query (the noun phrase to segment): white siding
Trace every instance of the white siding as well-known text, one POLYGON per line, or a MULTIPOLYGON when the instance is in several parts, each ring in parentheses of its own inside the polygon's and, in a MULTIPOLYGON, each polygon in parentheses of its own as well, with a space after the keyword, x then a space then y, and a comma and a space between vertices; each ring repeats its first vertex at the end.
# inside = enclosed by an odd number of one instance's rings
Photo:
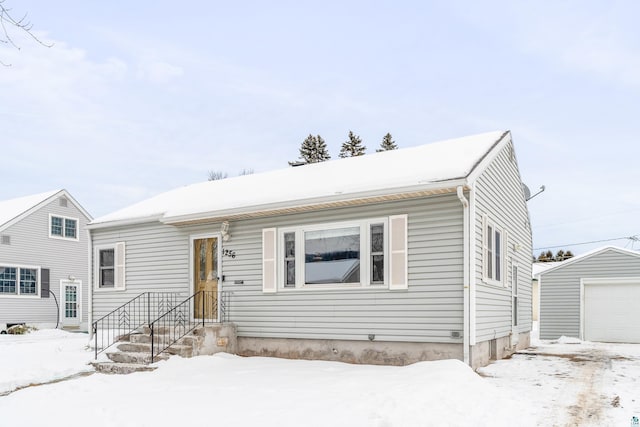
POLYGON ((512 314, 511 281, 513 263, 518 263, 519 333, 531 331, 532 311, 531 278, 532 251, 529 216, 521 185, 521 180, 510 140, 501 150, 493 161, 478 179, 475 188, 475 269, 476 301, 476 342, 507 336, 511 333, 512 314), (485 215, 503 230, 503 281, 504 287, 483 282, 483 219, 485 215))
MULTIPOLYGON (((222 257, 223 290, 232 292, 228 309, 230 320, 237 324, 239 337, 317 338, 367 340, 369 334, 376 334, 375 340, 428 342, 461 343, 463 314, 462 205, 454 194, 423 199, 232 222, 230 228, 231 239, 223 244, 225 249, 235 252, 236 258, 222 257), (327 291, 303 290, 265 294, 262 287, 262 229, 408 214, 408 291, 399 291, 362 289, 327 291), (461 338, 451 338, 452 332, 458 332, 461 338)), ((96 318, 144 291, 164 291, 177 290, 189 292, 189 235, 217 232, 221 225, 178 227, 154 224, 111 230, 93 230, 95 245, 126 241, 126 292, 95 292, 96 318)))
POLYGON ((640 257, 612 250, 608 250, 573 262, 542 275, 540 282, 540 339, 555 339, 562 336, 580 337, 580 278, 611 278, 640 277, 640 257))
MULTIPOLYGON (((87 288, 88 280, 88 245, 86 231, 87 218, 69 200, 66 207, 60 206, 58 197, 5 230, 0 234, 10 237, 10 245, 0 244, 0 264, 18 264, 42 267, 50 270, 50 289, 54 292, 59 303, 62 304, 60 292, 60 280, 73 276, 82 282, 82 329, 87 330, 88 294, 87 288), (49 214, 51 214, 78 219, 78 240, 49 238, 49 214)), ((54 326, 57 319, 56 305, 53 297, 45 298, 13 298, 0 295, 0 323, 44 323, 54 326)))

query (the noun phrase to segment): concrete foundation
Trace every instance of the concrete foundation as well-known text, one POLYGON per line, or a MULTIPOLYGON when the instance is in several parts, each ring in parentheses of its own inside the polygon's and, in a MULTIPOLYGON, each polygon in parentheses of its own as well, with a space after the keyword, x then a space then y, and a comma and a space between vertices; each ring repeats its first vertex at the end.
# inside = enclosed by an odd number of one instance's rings
POLYGON ((210 325, 196 329, 193 334, 198 339, 192 343, 193 347, 193 355, 211 355, 220 352, 224 352, 232 354, 238 354, 238 348, 236 326, 232 323, 225 323, 221 324, 210 325))
POLYGON ((471 347, 470 354, 470 366, 474 369, 488 365, 491 361, 503 359, 510 356, 517 351, 524 349, 530 346, 530 332, 519 334, 518 344, 512 345, 511 335, 481 342, 471 347))
POLYGON ((358 364, 389 365, 401 366, 421 361, 448 359, 454 359, 463 360, 463 348, 461 344, 392 342, 331 340, 287 339, 238 337, 238 354, 244 356, 262 356, 295 359, 337 361, 358 364))

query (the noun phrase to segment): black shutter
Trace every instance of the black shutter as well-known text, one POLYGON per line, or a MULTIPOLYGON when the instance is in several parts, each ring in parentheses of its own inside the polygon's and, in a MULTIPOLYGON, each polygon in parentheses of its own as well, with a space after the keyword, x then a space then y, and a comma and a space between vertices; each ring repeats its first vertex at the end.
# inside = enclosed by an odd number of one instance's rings
POLYGON ((50 296, 50 291, 49 293, 50 285, 50 271, 51 270, 42 268, 41 271, 41 298, 49 298, 50 296))

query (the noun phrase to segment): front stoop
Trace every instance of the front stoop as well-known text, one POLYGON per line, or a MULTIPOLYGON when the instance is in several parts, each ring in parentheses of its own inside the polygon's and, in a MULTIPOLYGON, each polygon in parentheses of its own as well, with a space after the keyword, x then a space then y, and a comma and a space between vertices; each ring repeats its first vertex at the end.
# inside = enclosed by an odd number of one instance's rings
MULTIPOLYGON (((166 360, 172 355, 176 355, 187 358, 199 355, 213 354, 219 352, 236 353, 236 330, 234 324, 218 324, 211 326, 199 327, 180 339, 159 355, 154 357, 154 362, 166 360)), ((110 362, 93 362, 92 364, 98 372, 110 374, 128 374, 134 372, 155 370, 156 366, 150 366, 151 360, 151 339, 149 327, 142 327, 139 332, 122 337, 116 346, 116 350, 105 352, 110 362)), ((155 335, 153 340, 155 346, 159 343, 168 341, 168 337, 155 335)), ((165 333, 168 331, 156 331, 161 332, 165 333)))

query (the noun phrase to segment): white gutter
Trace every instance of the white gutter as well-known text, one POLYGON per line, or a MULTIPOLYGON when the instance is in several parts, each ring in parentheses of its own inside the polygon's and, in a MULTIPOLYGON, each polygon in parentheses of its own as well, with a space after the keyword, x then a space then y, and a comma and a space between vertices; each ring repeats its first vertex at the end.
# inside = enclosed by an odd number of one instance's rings
POLYGON ((476 233, 476 221, 475 182, 470 186, 469 195, 469 202, 470 206, 469 211, 469 237, 468 241, 469 247, 469 271, 468 275, 469 279, 469 310, 470 346, 476 345, 476 273, 475 252, 474 248, 476 233))
POLYGON ((470 279, 469 274, 470 256, 469 240, 470 242, 469 223, 469 202, 464 195, 464 188, 462 185, 457 187, 457 195, 463 207, 463 302, 463 360, 465 364, 470 365, 470 327, 469 322, 470 316, 469 307, 470 279))

